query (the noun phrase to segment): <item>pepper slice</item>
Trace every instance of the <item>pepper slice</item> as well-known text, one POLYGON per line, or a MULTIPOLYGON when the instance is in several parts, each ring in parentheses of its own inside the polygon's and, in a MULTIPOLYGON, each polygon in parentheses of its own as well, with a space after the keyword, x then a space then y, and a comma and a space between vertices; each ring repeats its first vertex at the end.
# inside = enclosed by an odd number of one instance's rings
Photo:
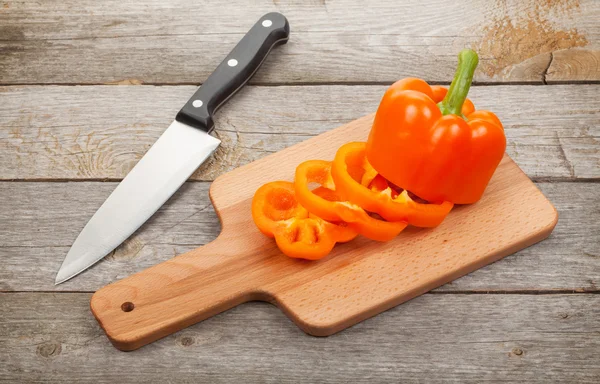
POLYGON ((448 214, 454 205, 450 202, 446 201, 440 204, 424 204, 414 201, 405 189, 400 194, 390 187, 388 183, 382 176, 375 174, 373 178, 374 169, 369 163, 366 157, 366 142, 352 142, 342 146, 337 152, 331 168, 331 175, 341 197, 358 205, 368 211, 375 212, 390 221, 406 221, 410 224, 419 227, 434 227, 440 224, 448 214))
POLYGON ((317 218, 306 218, 302 219, 289 220, 282 222, 275 233, 275 240, 278 247, 283 253, 289 257, 311 260, 318 260, 328 255, 335 245, 336 241, 327 232, 325 227, 326 222, 317 218))
POLYGON ((252 203, 252 217, 259 230, 268 237, 274 237, 277 228, 283 221, 293 219, 303 219, 308 218, 309 214, 307 210, 299 204, 295 197, 293 184, 286 181, 274 181, 261 186, 255 193, 252 203))
POLYGON ((331 179, 331 162, 320 160, 310 160, 299 165, 296 170, 294 184, 297 200, 310 212, 326 220, 337 222, 341 221, 347 223, 349 228, 370 239, 378 241, 389 241, 398 235, 407 225, 406 221, 391 222, 372 217, 361 207, 342 199, 336 190, 325 187, 331 179), (316 183, 322 185, 313 190, 309 188, 309 183, 316 183))
POLYGON ((309 212, 309 218, 317 219, 323 221, 326 225, 327 232, 332 235, 336 242, 341 243, 349 242, 350 241, 357 237, 358 233, 347 223, 342 221, 334 222, 330 222, 323 220, 315 215, 309 212))
POLYGON ((327 222, 316 216, 308 213, 306 209, 300 205, 296 199, 293 184, 286 181, 275 181, 261 186, 255 194, 252 203, 252 214, 254 222, 262 233, 270 237, 274 237, 278 248, 286 255, 293 258, 316 260, 324 257, 331 252, 336 242, 347 242, 356 237, 357 233, 345 223, 336 224, 327 222))

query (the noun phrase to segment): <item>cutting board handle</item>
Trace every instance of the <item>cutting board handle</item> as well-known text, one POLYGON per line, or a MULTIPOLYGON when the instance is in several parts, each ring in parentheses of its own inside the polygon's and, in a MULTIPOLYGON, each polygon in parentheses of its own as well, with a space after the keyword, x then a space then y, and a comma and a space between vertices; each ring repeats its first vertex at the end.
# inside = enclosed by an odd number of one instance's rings
POLYGON ((265 277, 274 278, 273 271, 258 267, 257 260, 265 257, 265 246, 253 247, 242 241, 237 241, 231 237, 221 235, 214 241, 200 248, 179 256, 109 285, 97 291, 91 299, 91 310, 115 347, 122 350, 132 350, 170 334, 244 302, 255 300, 269 300, 266 294, 259 289, 265 277))

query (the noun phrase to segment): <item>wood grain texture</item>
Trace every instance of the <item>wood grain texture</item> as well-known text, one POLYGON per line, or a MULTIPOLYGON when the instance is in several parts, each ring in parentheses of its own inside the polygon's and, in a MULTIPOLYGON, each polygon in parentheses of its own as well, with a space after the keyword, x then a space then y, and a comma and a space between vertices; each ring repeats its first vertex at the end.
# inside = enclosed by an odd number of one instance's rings
MULTIPOLYGON (((469 45, 481 53, 482 69, 476 74, 476 81, 495 82, 544 82, 551 52, 582 46, 596 55, 600 48, 600 4, 593 0, 461 1, 451 3, 441 0, 427 2, 384 0, 368 6, 358 0, 303 1, 263 0, 253 1, 250 10, 245 0, 223 2, 216 0, 198 2, 178 0, 166 4, 161 0, 93 1, 34 2, 7 0, 0 12, 0 69, 0 84, 42 83, 81 84, 123 82, 129 83, 194 84, 202 82, 256 20, 266 12, 281 11, 290 21, 292 31, 290 43, 273 54, 254 78, 253 83, 392 82, 405 76, 417 76, 432 81, 449 82, 453 75, 457 51, 469 45), (190 15, 197 15, 202 22, 190 22, 190 15)), ((553 81, 599 81, 599 75, 584 68, 573 67, 567 70, 552 72, 553 81)), ((572 64, 571 58, 556 54, 553 70, 572 64)))
MULTIPOLYGON (((220 233, 220 224, 208 197, 209 183, 187 183, 145 225, 114 252, 82 275, 58 286, 54 286, 54 277, 69 248, 84 225, 115 187, 117 183, 80 182, 76 183, 0 183, 0 222, 5 223, 0 230, 0 259, 4 261, 0 273, 0 291, 94 291, 105 285, 208 243, 220 233)), ((536 184, 556 207, 560 214, 559 223, 549 238, 543 242, 468 275, 438 289, 445 292, 480 291, 597 291, 600 284, 600 243, 595 240, 600 232, 600 196, 597 183, 544 183, 536 184)))
POLYGON ((571 81, 577 81, 584 82, 597 80, 598 73, 600 73, 600 50, 574 49, 560 50, 552 53, 552 61, 547 71, 545 78, 547 83, 564 83, 568 79, 571 81))
POLYGON ((597 383, 600 373, 600 296, 591 294, 569 295, 424 295, 326 339, 306 336, 275 307, 262 303, 247 303, 131 353, 118 352, 111 346, 89 312, 89 294, 72 294, 17 293, 0 295, 0 345, 0 381, 10 382, 147 383, 183 382, 188 383, 208 382, 215 383, 245 382, 250 383, 423 383, 479 383, 483 382, 572 383, 597 383))
MULTIPOLYGON (((90 86, 78 87, 48 86, 0 87, 0 179, 38 180, 67 179, 106 180, 123 178, 168 126, 181 106, 195 90, 193 86, 164 87, 148 86, 90 86)), ((531 86, 495 86, 473 87, 470 96, 478 108, 492 110, 498 114, 504 123, 508 140, 507 152, 529 176, 534 178, 570 180, 600 178, 600 118, 597 101, 600 85, 559 85, 551 87, 531 86)), ((224 142, 213 158, 201 167, 191 179, 211 180, 223 173, 305 140, 376 110, 386 86, 283 86, 273 87, 252 86, 242 89, 216 116, 216 135, 224 142)))
POLYGON ((547 238, 558 221, 557 211, 529 179, 507 155, 502 160, 480 201, 475 204, 455 207, 441 225, 432 229, 408 228, 392 241, 380 243, 361 238, 336 246, 327 258, 311 262, 283 257, 272 239, 265 237, 254 226, 249 214, 251 201, 255 191, 264 183, 275 180, 291 180, 296 166, 303 161, 311 159, 332 159, 339 147, 349 141, 365 141, 372 125, 372 114, 220 176, 211 185, 209 195, 222 224, 221 233, 213 242, 109 285, 97 291, 90 302, 92 312, 116 348, 123 350, 133 350, 247 301, 262 300, 276 303, 303 331, 316 336, 330 335, 547 238))
MULTIPOLYGON (((48 180, 52 183, 0 182, 0 292, 0 320, 0 382, 230 382, 234 381, 286 383, 309 382, 550 382, 597 383, 600 377, 596 295, 425 295, 326 339, 307 337, 273 306, 258 303, 246 304, 127 355, 114 350, 89 312, 89 294, 13 293, 14 290, 92 290, 213 240, 221 228, 207 196, 209 183, 188 183, 153 219, 113 254, 79 278, 55 288, 52 279, 75 236, 117 184, 92 182, 64 183, 55 181, 121 179, 164 129, 195 87, 145 87, 133 93, 130 87, 63 87, 0 87, 0 179, 48 180), (80 106, 92 107, 87 117, 80 106)), ((387 83, 409 74, 449 83, 457 50, 468 45, 478 50, 483 58, 476 81, 549 83, 598 82, 599 2, 592 0, 460 1, 455 5, 439 0, 425 2, 384 0, 368 3, 346 0, 309 1, 257 0, 250 6, 241 0, 192 2, 159 0, 38 2, 7 0, 0 4, 0 84, 38 83, 197 84, 204 80, 257 17, 271 10, 281 11, 292 20, 292 43, 271 58, 253 80, 254 84, 366 83, 387 83), (196 14, 203 22, 188 22, 196 14)), ((557 181, 599 178, 597 90, 584 87, 540 89, 519 87, 515 97, 506 86, 499 99, 512 99, 515 112, 493 98, 476 100, 510 119, 508 152, 531 177, 549 182, 536 183, 560 211, 560 221, 549 239, 442 287, 435 292, 598 291, 600 271, 598 183, 557 181)), ((373 111, 383 91, 376 87, 330 87, 250 88, 241 104, 249 106, 232 120, 219 113, 225 147, 216 155, 223 165, 212 163, 194 176, 204 181, 373 111)), ((240 107, 232 102, 227 117, 240 107)))

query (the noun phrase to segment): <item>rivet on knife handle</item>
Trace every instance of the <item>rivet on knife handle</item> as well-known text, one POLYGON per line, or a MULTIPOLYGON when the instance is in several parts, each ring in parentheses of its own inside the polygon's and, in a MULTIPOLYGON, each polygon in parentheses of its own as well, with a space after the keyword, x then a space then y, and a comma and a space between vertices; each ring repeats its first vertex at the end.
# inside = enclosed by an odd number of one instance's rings
POLYGON ((240 41, 231 52, 188 101, 177 115, 176 120, 182 123, 202 129, 209 133, 213 127, 213 115, 218 108, 251 78, 274 46, 287 42, 290 30, 288 21, 282 14, 273 12, 263 16, 259 20, 240 41))

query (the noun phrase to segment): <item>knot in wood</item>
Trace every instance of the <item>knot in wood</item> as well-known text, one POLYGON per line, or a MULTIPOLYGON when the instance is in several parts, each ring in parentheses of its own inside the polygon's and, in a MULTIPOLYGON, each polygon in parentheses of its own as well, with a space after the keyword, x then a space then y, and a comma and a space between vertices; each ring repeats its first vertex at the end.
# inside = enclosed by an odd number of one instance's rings
POLYGON ((57 342, 49 342, 38 345, 37 352, 41 357, 48 358, 54 357, 60 354, 62 350, 61 344, 57 342))
POLYGON ((519 356, 523 355, 524 351, 520 348, 519 347, 515 347, 514 349, 513 347, 512 353, 515 355, 519 356))
POLYGON ((193 345, 195 341, 193 337, 188 336, 184 336, 179 341, 181 345, 185 347, 193 345))

